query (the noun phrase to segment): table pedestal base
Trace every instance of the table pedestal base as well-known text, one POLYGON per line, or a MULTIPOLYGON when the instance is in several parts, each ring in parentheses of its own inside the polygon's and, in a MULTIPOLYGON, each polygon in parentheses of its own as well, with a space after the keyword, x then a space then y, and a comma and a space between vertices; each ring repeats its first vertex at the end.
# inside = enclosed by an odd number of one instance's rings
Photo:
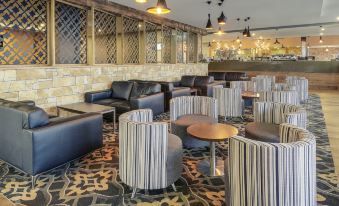
POLYGON ((214 174, 213 171, 211 174, 211 165, 209 160, 203 160, 199 162, 198 162, 197 166, 197 170, 201 173, 207 176, 223 176, 224 174, 224 160, 218 160, 216 161, 216 165, 214 170, 214 174))

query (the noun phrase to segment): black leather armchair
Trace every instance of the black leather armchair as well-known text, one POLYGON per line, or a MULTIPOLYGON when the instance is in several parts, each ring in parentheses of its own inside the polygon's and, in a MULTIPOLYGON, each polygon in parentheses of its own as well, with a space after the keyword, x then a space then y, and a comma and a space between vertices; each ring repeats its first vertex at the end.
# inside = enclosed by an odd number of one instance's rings
POLYGON ((200 96, 207 96, 212 97, 213 95, 213 87, 219 85, 225 85, 225 81, 214 81, 214 78, 209 76, 199 76, 185 75, 187 76, 182 76, 181 81, 175 83, 174 85, 180 87, 189 87, 192 89, 197 89, 199 97, 200 96))
POLYGON ((116 108, 116 112, 118 116, 124 113, 133 110, 140 109, 144 109, 148 108, 153 110, 153 114, 157 115, 164 112, 164 93, 161 92, 161 85, 156 83, 143 82, 125 81, 117 81, 112 83, 111 89, 99 91, 89 92, 85 93, 85 101, 89 103, 93 103, 102 105, 111 106, 116 108))
POLYGON ((66 118, 62 118, 50 120, 47 113, 40 108, 27 104, 27 102, 16 102, 0 100, 0 129, 1 133, 0 138, 0 158, 11 165, 27 173, 33 177, 33 186, 37 175, 62 165, 68 162, 87 154, 92 151, 103 146, 102 123, 103 125, 101 114, 89 113, 66 118))
POLYGON ((248 80, 247 73, 245 72, 209 72, 209 74, 208 75, 212 77, 217 81, 226 81, 226 86, 229 87, 231 81, 243 81, 248 80))
POLYGON ((188 87, 175 87, 173 82, 157 81, 138 80, 129 80, 131 81, 138 82, 153 83, 157 83, 161 85, 161 90, 164 94, 165 96, 165 100, 164 104, 165 108, 165 111, 168 111, 170 108, 170 100, 173 98, 183 96, 191 96, 190 88, 188 87))

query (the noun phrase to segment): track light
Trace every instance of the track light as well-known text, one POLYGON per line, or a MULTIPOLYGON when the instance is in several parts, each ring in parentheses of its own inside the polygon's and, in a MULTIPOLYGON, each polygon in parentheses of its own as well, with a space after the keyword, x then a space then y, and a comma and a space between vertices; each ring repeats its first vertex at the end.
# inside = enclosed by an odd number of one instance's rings
POLYGON ((210 14, 208 14, 208 20, 206 25, 206 29, 209 30, 213 29, 212 22, 211 24, 210 14))
POLYGON ((171 12, 172 11, 168 8, 165 0, 158 0, 157 5, 155 7, 151 7, 147 9, 147 12, 153 14, 166 14, 171 12))

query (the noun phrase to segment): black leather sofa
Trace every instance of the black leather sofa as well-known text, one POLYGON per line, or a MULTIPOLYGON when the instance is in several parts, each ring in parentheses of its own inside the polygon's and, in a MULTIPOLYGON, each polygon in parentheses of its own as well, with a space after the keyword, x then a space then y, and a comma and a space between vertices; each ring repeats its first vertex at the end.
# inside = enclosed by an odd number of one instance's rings
POLYGON ((212 97, 213 95, 213 87, 219 85, 225 85, 225 81, 214 81, 214 78, 210 76, 200 76, 188 75, 184 75, 186 76, 182 76, 181 80, 179 82, 175 82, 174 85, 176 87, 188 87, 192 89, 197 89, 197 92, 199 96, 208 96, 212 97))
POLYGON ((103 122, 101 114, 89 113, 66 118, 58 118, 53 120, 49 119, 48 114, 41 108, 34 106, 34 102, 14 102, 0 99, 0 158, 11 165, 32 176, 32 182, 33 186, 37 175, 50 170, 87 154, 92 151, 102 147, 103 143, 102 126, 103 122))
POLYGON ((243 72, 209 72, 209 74, 207 74, 215 79, 213 80, 220 81, 226 81, 226 86, 229 87, 231 81, 243 81, 248 80, 247 73, 243 72))
POLYGON ((165 108, 165 111, 169 111, 170 104, 170 100, 173 98, 183 96, 191 96, 190 88, 188 87, 175 87, 173 82, 157 81, 138 80, 129 80, 131 81, 138 82, 153 83, 157 83, 161 85, 161 90, 164 94, 165 96, 165 100, 164 104, 165 108))
POLYGON ((142 82, 128 81, 116 81, 112 83, 111 88, 107 90, 88 92, 85 95, 85 100, 87 103, 91 103, 109 106, 115 107, 117 116, 119 116, 123 113, 133 110, 140 109, 145 109, 147 108, 152 109, 154 115, 160 114, 164 112, 164 93, 161 92, 161 85, 157 83, 142 82))

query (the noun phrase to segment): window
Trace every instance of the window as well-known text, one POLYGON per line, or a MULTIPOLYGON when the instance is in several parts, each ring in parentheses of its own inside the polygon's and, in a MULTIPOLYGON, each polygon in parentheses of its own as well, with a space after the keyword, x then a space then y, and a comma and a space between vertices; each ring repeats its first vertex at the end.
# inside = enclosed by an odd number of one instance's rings
POLYGON ((116 32, 116 17, 113 15, 103 12, 99 11, 95 11, 95 60, 96 64, 116 64, 117 62, 117 48, 116 41, 117 43, 116 32))
POLYGON ((87 10, 75 7, 62 3, 56 2, 55 10, 56 24, 55 22, 56 28, 55 32, 56 38, 56 64, 87 64, 87 33, 86 35, 87 27, 87 10))
POLYGON ((155 25, 151 23, 146 22, 145 26, 146 40, 145 44, 146 48, 146 63, 157 63, 157 25, 155 25))
POLYGON ((47 64, 47 3, 43 0, 27 0, 23 1, 11 0, 2 0, 0 3, 0 12, 1 16, 0 21, 0 37, 2 37, 2 47, 0 47, 0 64, 5 65, 40 64, 47 64))
POLYGON ((124 35, 123 42, 124 62, 124 63, 131 64, 138 64, 139 62, 139 24, 138 20, 133 19, 125 17, 123 19, 123 27, 124 35))

